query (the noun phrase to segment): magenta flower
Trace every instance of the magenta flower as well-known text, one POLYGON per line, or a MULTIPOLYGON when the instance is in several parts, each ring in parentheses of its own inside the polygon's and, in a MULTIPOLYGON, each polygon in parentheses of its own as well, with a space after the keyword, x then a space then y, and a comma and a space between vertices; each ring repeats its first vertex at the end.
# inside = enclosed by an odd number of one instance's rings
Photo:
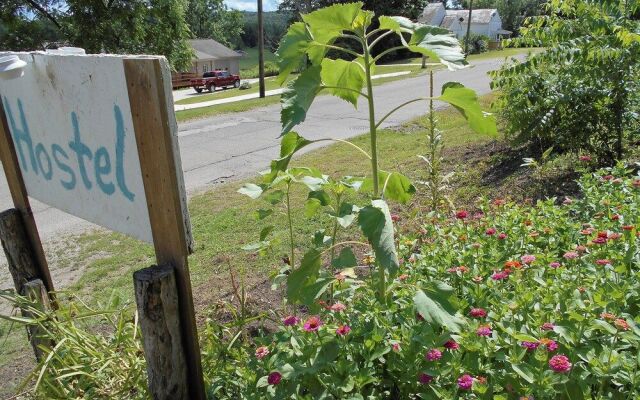
POLYGON ((395 352, 399 352, 400 350, 400 344, 398 343, 393 343, 392 346, 392 350, 395 352))
POLYGON ((340 336, 344 336, 348 334, 351 330, 351 328, 347 325, 343 325, 336 329, 336 334, 340 336))
POLYGON ((606 244, 607 240, 606 238, 598 237, 592 240, 594 241, 591 241, 595 244, 600 244, 598 245, 606 244))
POLYGON ((492 334, 492 330, 489 325, 482 325, 476 330, 476 334, 479 336, 483 336, 484 337, 490 336, 492 334))
POLYGON ((446 341, 443 346, 447 349, 451 350, 455 350, 459 349, 459 344, 452 339, 451 339, 447 341, 446 341))
POLYGON ((556 261, 557 262, 552 262, 549 264, 549 268, 550 267, 554 269, 559 268, 561 265, 561 263, 560 263, 556 261))
POLYGON ((426 353, 425 358, 429 361, 435 361, 439 360, 442 356, 442 354, 440 350, 436 349, 431 349, 426 353))
POLYGON ((521 341, 521 346, 525 348, 530 351, 536 350, 539 345, 539 343, 537 342, 523 341, 522 343, 521 341))
POLYGON ((557 342, 551 339, 543 338, 544 339, 540 339, 540 343, 544 345, 549 352, 552 352, 558 349, 559 346, 558 346, 557 342))
POLYGON ((457 210, 456 217, 458 219, 464 219, 468 217, 468 212, 464 210, 459 210, 458 212, 457 210))
POLYGON ((267 381, 269 385, 273 385, 274 386, 280 383, 282 376, 280 372, 274 371, 269 374, 268 377, 267 381))
POLYGON ((503 240, 507 238, 507 234, 505 233, 501 233, 498 235, 498 239, 503 240))
POLYGON ((483 318, 487 316, 487 311, 481 308, 472 308, 469 313, 470 316, 474 318, 483 318))
POLYGON ((503 280, 508 278, 509 274, 507 272, 503 271, 498 271, 500 272, 495 272, 495 273, 491 275, 491 279, 492 279, 495 281, 503 280))
POLYGON ((311 316, 313 317, 308 318, 303 327, 304 330, 308 332, 313 332, 318 331, 318 330, 322 324, 322 322, 319 317, 315 316, 311 316))
POLYGON ((554 372, 561 373, 567 372, 571 369, 572 365, 568 358, 564 355, 560 354, 559 355, 555 355, 550 359, 548 363, 550 367, 554 372))
POLYGON ((261 346, 257 348, 255 352, 255 355, 257 359, 261 359, 265 357, 269 354, 269 349, 265 346, 261 346))
POLYGON ((299 321, 300 320, 296 317, 292 315, 291 315, 284 318, 283 321, 284 326, 292 326, 296 325, 299 321))
POLYGON ((567 205, 569 205, 573 203, 573 200, 569 197, 565 197, 565 199, 564 199, 562 204, 567 205))
POLYGON ((486 235, 490 236, 495 235, 497 231, 496 230, 495 228, 490 228, 485 231, 486 235))
POLYGON ((570 259, 569 260, 578 258, 579 256, 579 254, 578 253, 573 251, 568 251, 570 252, 566 252, 563 257, 566 259, 570 259))
POLYGON ((422 384, 427 384, 431 383, 434 379, 434 377, 425 373, 421 373, 418 377, 418 381, 422 384))
POLYGON ((596 264, 601 266, 605 266, 606 265, 611 264, 611 261, 608 259, 600 259, 596 261, 596 264))
POLYGON ((471 390, 473 385, 473 377, 467 374, 465 374, 458 378, 457 384, 458 382, 458 387, 462 390, 471 390))
POLYGON ((347 307, 343 304, 339 302, 337 302, 331 306, 330 309, 333 312, 339 312, 344 311, 347 307))
POLYGON ((589 162, 593 159, 588 155, 580 155, 579 158, 580 161, 585 162, 589 162))
POLYGON ((536 259, 536 257, 532 255, 524 255, 521 257, 521 261, 525 264, 529 264, 533 263, 536 259))
POLYGON ((549 331, 553 330, 555 326, 553 323, 549 322, 544 322, 546 323, 543 323, 540 329, 545 331, 549 331))

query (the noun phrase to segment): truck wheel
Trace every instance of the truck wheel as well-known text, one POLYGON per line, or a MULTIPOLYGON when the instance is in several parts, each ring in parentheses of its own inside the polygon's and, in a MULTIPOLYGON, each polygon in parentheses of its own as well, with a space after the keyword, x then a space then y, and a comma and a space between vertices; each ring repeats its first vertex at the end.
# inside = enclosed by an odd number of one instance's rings
POLYGON ((213 93, 216 89, 215 85, 213 84, 207 87, 207 88, 209 92, 213 93))
POLYGON ((238 80, 237 79, 234 83, 234 88, 239 88, 240 86, 240 81, 238 80))
POLYGON ((201 88, 195 88, 195 91, 198 93, 202 93, 203 89, 201 88))

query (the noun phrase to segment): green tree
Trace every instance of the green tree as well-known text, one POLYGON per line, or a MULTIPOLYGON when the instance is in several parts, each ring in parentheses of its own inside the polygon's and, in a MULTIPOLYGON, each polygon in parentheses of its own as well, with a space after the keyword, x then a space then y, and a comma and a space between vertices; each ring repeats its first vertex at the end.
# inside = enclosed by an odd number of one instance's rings
POLYGON ((586 151, 597 155, 600 162, 609 163, 624 156, 626 144, 637 142, 640 132, 640 0, 619 1, 551 0, 547 6, 548 15, 533 19, 521 30, 522 36, 514 44, 544 46, 547 50, 529 57, 525 62, 508 65, 494 75, 493 87, 501 91, 500 105, 507 124, 508 133, 516 142, 536 145, 539 154, 553 146, 555 151, 586 151))
MULTIPOLYGON (((363 2, 365 8, 373 12, 377 15, 398 15, 413 19, 417 18, 429 2, 428 0, 366 0, 363 2)), ((280 4, 280 10, 294 13, 295 18, 299 18, 299 13, 307 13, 313 10, 339 3, 350 3, 350 0, 283 0, 280 4)))
POLYGON ((228 9, 222 0, 189 0, 189 3, 186 15, 186 20, 195 38, 210 38, 228 46, 234 47, 239 41, 240 36, 243 32, 244 20, 242 12, 228 9))
POLYGON ((185 20, 186 0, 68 0, 64 1, 50 0, 28 0, 24 2, 11 0, 14 4, 23 3, 16 7, 2 7, 3 15, 15 25, 26 29, 33 28, 35 19, 49 28, 50 32, 21 43, 16 40, 10 41, 11 36, 5 41, 4 35, 0 42, 9 44, 8 48, 14 50, 30 50, 41 48, 44 41, 60 40, 75 46, 84 48, 88 53, 147 54, 164 55, 174 69, 186 69, 191 63, 192 51, 187 42, 190 32, 185 20))
MULTIPOLYGON (((473 0, 473 9, 488 8, 496 8, 500 14, 503 28, 517 33, 526 18, 542 14, 546 0, 473 0)), ((469 0, 463 0, 458 3, 463 9, 468 9, 469 5, 469 0)))
MULTIPOLYGON (((9 49, 17 51, 23 51, 37 49, 43 49, 48 42, 55 42, 60 40, 61 36, 54 15, 49 19, 45 10, 39 11, 28 3, 22 0, 4 0, 0 5, 0 49, 9 49)), ((57 0, 43 3, 44 8, 53 8, 57 0)))

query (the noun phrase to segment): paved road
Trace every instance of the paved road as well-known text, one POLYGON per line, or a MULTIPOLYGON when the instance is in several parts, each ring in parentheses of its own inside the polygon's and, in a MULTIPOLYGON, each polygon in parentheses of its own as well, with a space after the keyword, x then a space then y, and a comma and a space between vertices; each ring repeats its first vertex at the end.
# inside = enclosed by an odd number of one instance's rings
MULTIPOLYGON (((279 147, 278 136, 280 131, 279 114, 278 104, 241 113, 227 114, 206 119, 179 124, 180 145, 186 186, 189 193, 205 190, 221 182, 250 176, 267 167, 271 159, 278 157, 279 147)), ((305 137, 314 139, 327 137, 348 138, 368 131, 367 108, 363 102, 357 111, 347 103, 330 96, 321 96, 316 101, 308 114, 307 119, 297 130, 305 137)), ((413 98, 427 95, 427 79, 422 76, 397 81, 374 87, 378 107, 377 113, 380 117, 403 102, 413 98)), ((34 201, 32 204, 41 235, 46 240, 67 233, 76 233, 92 227, 91 224, 34 201)), ((435 76, 437 88, 447 81, 458 81, 482 94, 490 91, 487 72, 498 68, 503 61, 495 59, 476 62, 471 68, 456 72, 438 71, 435 76)), ((386 122, 384 126, 397 125, 425 113, 425 104, 416 103, 403 109, 386 122)), ((3 172, 0 176, 0 210, 11 207, 11 200, 3 172)))

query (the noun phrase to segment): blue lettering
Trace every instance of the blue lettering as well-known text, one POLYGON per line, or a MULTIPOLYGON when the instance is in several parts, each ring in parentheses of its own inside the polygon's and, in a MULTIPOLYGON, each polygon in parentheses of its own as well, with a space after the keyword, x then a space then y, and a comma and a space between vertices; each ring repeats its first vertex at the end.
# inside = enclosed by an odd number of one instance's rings
POLYGON ((57 144, 52 144, 52 154, 55 161, 59 169, 65 172, 69 175, 69 181, 62 180, 60 181, 62 185, 65 189, 70 190, 74 189, 76 185, 76 179, 74 171, 68 165, 61 161, 61 160, 58 156, 64 157, 65 160, 68 160, 69 158, 66 152, 57 144))
POLYGON ((76 113, 72 111, 71 117, 74 133, 74 141, 69 142, 69 147, 76 153, 81 177, 86 188, 91 190, 92 184, 88 177, 87 172, 84 161, 84 157, 87 157, 90 161, 92 158, 92 153, 88 146, 87 146, 81 141, 78 121, 76 113))
POLYGON ((25 172, 28 172, 27 163, 23 149, 23 143, 27 145, 28 152, 31 166, 35 174, 38 175, 36 160, 34 153, 33 143, 26 120, 21 100, 18 99, 18 107, 20 119, 22 126, 21 130, 17 128, 12 112, 12 110, 6 97, 5 98, 6 109, 11 129, 13 139, 17 148, 20 159, 20 164, 25 172))
POLYGON ((117 105, 114 105, 114 111, 116 123, 116 177, 118 186, 124 195, 129 201, 133 202, 135 197, 134 193, 130 192, 126 185, 124 171, 124 155, 125 147, 124 143, 125 135, 125 131, 123 119, 120 109, 117 105))
POLYGON ((115 191, 115 185, 112 183, 105 183, 102 178, 102 176, 111 174, 111 163, 110 159, 109 154, 106 148, 102 147, 96 151, 94 158, 95 171, 96 181, 98 185, 103 192, 108 195, 112 195, 115 191))
POLYGON ((43 175, 46 180, 51 180, 53 175, 52 164, 51 160, 42 143, 39 143, 35 148, 35 152, 39 168, 43 175), (43 167, 42 159, 42 155, 46 155, 47 168, 47 172, 43 167))

